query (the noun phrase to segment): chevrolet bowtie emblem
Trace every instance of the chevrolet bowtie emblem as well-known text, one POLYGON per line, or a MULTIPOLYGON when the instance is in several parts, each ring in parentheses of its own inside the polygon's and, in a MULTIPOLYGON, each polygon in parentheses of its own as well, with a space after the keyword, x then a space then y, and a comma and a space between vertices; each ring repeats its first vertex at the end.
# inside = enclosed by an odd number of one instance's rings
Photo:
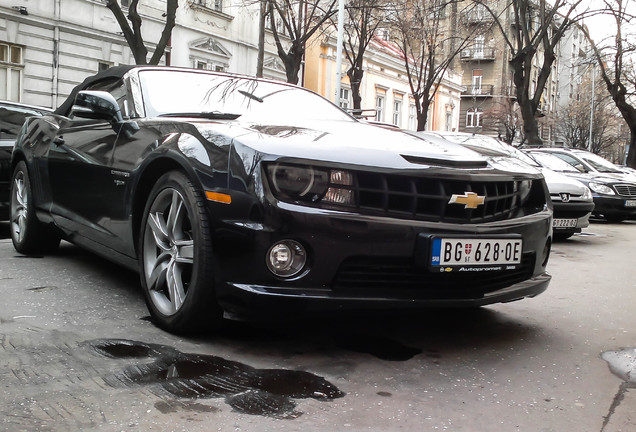
POLYGON ((480 205, 484 204, 485 196, 480 196, 475 193, 471 192, 465 192, 463 195, 453 194, 449 200, 449 204, 464 204, 466 209, 476 209, 480 205))

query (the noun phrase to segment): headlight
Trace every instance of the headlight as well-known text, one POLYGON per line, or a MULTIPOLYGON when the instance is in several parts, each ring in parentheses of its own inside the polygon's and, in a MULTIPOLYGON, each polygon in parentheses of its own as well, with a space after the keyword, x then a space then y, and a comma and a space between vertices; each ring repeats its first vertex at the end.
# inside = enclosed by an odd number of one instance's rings
POLYGON ((532 181, 530 180, 522 180, 524 181, 519 181, 514 183, 514 191, 519 193, 519 199, 521 204, 525 203, 525 202, 528 197, 529 196, 532 185, 532 181))
POLYGON ((586 187, 584 192, 582 195, 582 199, 587 200, 592 200, 592 194, 589 188, 587 187, 586 187))
POLYGON ((282 195, 294 200, 317 201, 323 197, 328 187, 328 171, 311 167, 307 167, 277 164, 268 166, 268 170, 269 178, 277 195, 282 195))
POLYGON ((611 195, 615 195, 615 193, 609 186, 602 184, 591 182, 588 185, 591 190, 595 192, 600 194, 611 195))
POLYGON ((295 201, 322 202, 343 205, 353 205, 355 201, 353 174, 344 170, 331 170, 320 167, 302 166, 282 164, 267 165, 267 173, 275 195, 281 199, 295 201))

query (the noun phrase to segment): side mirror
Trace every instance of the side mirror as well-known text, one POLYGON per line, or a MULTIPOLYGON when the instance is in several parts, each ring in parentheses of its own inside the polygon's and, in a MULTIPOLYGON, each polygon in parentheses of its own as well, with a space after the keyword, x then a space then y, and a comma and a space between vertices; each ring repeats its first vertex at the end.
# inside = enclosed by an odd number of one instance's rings
POLYGON ((74 105, 71 110, 71 117, 76 117, 90 119, 105 120, 114 123, 121 123, 123 119, 120 109, 115 99, 110 93, 102 91, 90 91, 87 90, 79 92, 75 99, 74 105))

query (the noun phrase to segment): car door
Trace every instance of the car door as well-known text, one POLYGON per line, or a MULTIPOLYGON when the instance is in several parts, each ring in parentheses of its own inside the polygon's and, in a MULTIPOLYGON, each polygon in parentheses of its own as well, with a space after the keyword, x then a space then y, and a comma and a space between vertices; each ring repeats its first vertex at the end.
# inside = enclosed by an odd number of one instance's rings
MULTIPOLYGON (((128 174, 113 171, 113 161, 120 129, 109 121, 80 118, 71 118, 57 133, 51 143, 48 158, 49 179, 52 197, 51 211, 56 223, 74 235, 79 235, 113 249, 121 251, 122 243, 120 233, 122 224, 127 222, 121 218, 125 207, 125 179, 128 174)), ((107 90, 116 97, 126 93, 124 86, 121 82, 102 88, 96 85, 93 89, 107 90)))
POLYGON ((117 136, 110 123, 101 121, 79 119, 70 122, 58 131, 50 146, 48 157, 48 169, 52 200, 51 212, 55 222, 74 235, 81 235, 108 246, 112 244, 112 235, 108 227, 115 186, 110 171, 110 167, 117 136))

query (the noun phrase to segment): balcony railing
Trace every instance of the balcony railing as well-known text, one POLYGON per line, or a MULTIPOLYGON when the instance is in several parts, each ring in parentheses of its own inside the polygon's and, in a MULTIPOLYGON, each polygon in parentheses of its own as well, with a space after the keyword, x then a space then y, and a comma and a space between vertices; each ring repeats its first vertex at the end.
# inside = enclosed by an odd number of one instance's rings
POLYGON ((468 86, 466 90, 461 94, 464 96, 478 96, 476 97, 484 96, 482 97, 491 96, 494 94, 494 85, 482 85, 480 86, 468 86))
POLYGON ((464 13, 464 18, 467 23, 472 24, 488 23, 493 21, 491 14, 485 10, 474 9, 464 13))
POLYGON ((468 60, 466 61, 475 60, 494 60, 496 51, 494 48, 486 47, 488 48, 468 48, 461 51, 461 60, 468 60))

